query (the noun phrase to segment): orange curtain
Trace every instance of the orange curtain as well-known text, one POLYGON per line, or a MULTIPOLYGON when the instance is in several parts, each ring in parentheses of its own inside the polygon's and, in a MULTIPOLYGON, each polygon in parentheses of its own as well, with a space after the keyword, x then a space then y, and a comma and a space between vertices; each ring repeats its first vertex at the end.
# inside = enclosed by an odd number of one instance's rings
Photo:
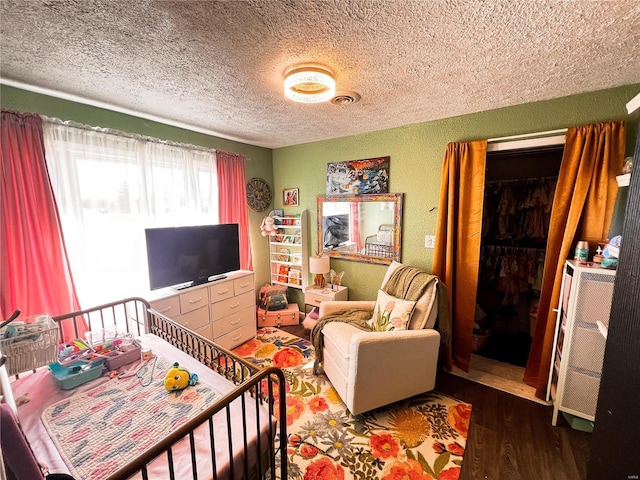
POLYGON ((572 258, 576 240, 586 240, 593 246, 607 237, 617 192, 616 175, 621 173, 625 149, 625 122, 608 122, 568 129, 564 151, 552 209, 536 328, 525 372, 524 382, 536 388, 536 397, 545 398, 555 331, 556 313, 552 311, 559 303, 562 274, 565 259, 572 258))
POLYGON ((471 353, 480 253, 487 140, 480 140, 466 143, 451 143, 447 145, 442 172, 436 240, 434 254, 433 273, 446 284, 452 322, 452 351, 440 353, 445 367, 450 370, 452 361, 463 370, 468 371, 471 353))

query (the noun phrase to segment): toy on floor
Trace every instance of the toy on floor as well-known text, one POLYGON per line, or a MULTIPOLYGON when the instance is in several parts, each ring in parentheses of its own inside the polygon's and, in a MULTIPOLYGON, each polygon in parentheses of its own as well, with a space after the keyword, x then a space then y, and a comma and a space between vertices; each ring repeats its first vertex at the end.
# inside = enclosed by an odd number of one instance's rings
POLYGON ((186 368, 180 366, 177 361, 168 371, 165 376, 164 383, 165 388, 168 392, 185 389, 188 386, 197 384, 198 380, 198 374, 190 374, 186 368))

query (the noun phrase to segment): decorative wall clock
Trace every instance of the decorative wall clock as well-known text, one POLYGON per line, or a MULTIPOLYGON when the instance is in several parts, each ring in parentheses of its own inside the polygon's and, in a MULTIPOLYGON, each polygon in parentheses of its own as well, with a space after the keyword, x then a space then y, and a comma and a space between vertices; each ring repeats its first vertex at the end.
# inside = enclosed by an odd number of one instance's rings
POLYGON ((262 212, 268 208, 272 199, 272 192, 267 182, 263 178, 255 177, 250 179, 246 185, 246 189, 247 201, 250 208, 257 212, 262 212))

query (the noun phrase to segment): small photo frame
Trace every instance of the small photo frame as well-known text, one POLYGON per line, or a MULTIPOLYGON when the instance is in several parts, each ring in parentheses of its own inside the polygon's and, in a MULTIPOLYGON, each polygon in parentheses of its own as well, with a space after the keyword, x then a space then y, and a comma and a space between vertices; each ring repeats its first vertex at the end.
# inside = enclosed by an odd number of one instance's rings
POLYGON ((299 188, 293 188, 291 189, 283 189, 283 204, 286 206, 299 206, 299 188))

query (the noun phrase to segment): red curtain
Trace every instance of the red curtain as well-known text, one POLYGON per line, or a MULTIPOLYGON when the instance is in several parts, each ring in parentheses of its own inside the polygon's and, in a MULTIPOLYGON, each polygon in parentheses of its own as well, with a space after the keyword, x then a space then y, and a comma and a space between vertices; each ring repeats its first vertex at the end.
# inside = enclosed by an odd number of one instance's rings
POLYGON ((217 151, 216 155, 219 196, 219 217, 220 223, 238 223, 239 227, 240 253, 240 269, 252 270, 252 261, 249 234, 249 227, 246 196, 245 165, 245 159, 243 155, 217 151))
MULTIPOLYGON (((0 135, 1 143, 0 216, 0 319, 6 319, 16 308, 22 311, 21 317, 47 312, 53 316, 78 310, 79 305, 67 255, 58 212, 49 178, 45 159, 42 129, 42 119, 37 115, 16 113, 2 109, 1 114, 0 135)), ((86 325, 79 325, 80 331, 74 331, 69 321, 63 328, 65 338, 74 338, 84 336, 86 325)))

